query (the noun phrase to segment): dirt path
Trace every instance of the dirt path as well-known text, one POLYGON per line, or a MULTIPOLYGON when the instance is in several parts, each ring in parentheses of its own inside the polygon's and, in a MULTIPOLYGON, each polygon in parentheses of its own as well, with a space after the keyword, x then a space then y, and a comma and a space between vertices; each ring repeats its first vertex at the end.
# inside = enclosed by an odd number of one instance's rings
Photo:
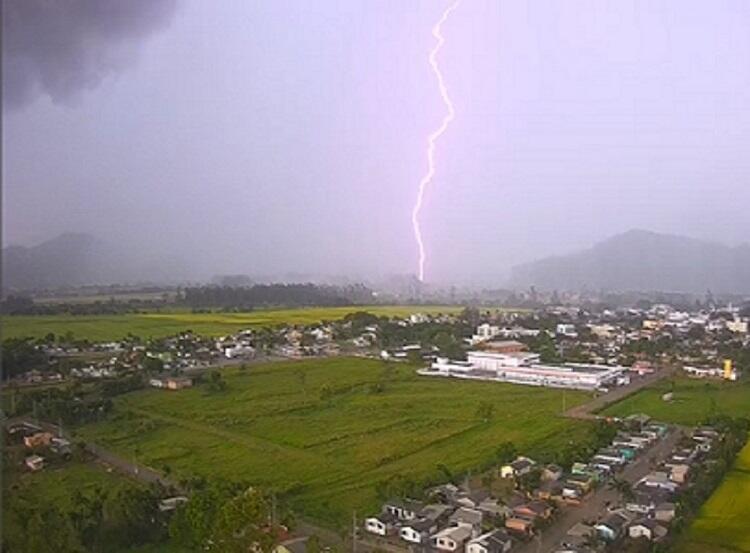
POLYGON ((607 393, 597 397, 586 403, 572 408, 565 412, 564 416, 571 418, 586 420, 594 420, 599 417, 595 414, 601 409, 641 390, 673 374, 672 369, 663 369, 651 374, 641 377, 637 377, 627 386, 618 387, 607 393))

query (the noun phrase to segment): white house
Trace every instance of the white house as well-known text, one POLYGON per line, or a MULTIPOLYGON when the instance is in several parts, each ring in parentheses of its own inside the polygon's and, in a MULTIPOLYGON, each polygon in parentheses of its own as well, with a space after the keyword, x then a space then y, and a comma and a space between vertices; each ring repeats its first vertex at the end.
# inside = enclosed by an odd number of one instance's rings
POLYGON ((475 345, 492 339, 499 335, 501 331, 500 327, 486 323, 480 325, 476 328, 476 332, 470 340, 471 345, 475 345))
POLYGON ((395 528, 395 520, 393 516, 386 514, 387 515, 376 516, 365 518, 364 527, 366 531, 376 535, 385 536, 395 528))
POLYGON ((658 541, 667 535, 667 529, 657 521, 652 519, 642 519, 635 522, 628 527, 628 536, 634 539, 644 537, 651 541, 658 541))
POLYGON ((536 463, 532 460, 526 457, 518 457, 516 460, 509 464, 502 466, 501 469, 500 474, 502 478, 510 478, 522 476, 531 472, 536 463))
POLYGON ((399 532, 401 539, 411 543, 418 544, 427 543, 431 534, 437 529, 437 525, 435 521, 427 518, 422 518, 409 523, 405 523, 401 528, 399 532))
POLYGON ((423 503, 407 499, 406 499, 404 500, 393 500, 384 504, 383 511, 403 521, 409 521, 417 519, 420 511, 425 507, 423 503))
POLYGON ((442 551, 454 552, 463 550, 465 544, 472 534, 472 527, 470 524, 460 523, 455 526, 448 527, 440 531, 430 539, 434 547, 442 551))
POLYGON ((576 328, 574 324, 563 323, 559 323, 556 327, 556 334, 559 335, 572 338, 576 338, 578 335, 576 328))

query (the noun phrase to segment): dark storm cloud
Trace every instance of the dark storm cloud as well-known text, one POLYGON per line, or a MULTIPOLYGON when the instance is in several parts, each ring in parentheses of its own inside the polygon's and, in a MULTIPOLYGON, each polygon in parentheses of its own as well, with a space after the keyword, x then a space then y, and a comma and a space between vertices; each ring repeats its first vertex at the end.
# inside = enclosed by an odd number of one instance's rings
POLYGON ((3 25, 3 103, 5 108, 18 108, 45 94, 57 102, 73 99, 79 91, 97 86, 106 75, 118 71, 132 58, 134 45, 143 38, 166 25, 171 20, 178 0, 2 0, 3 25))

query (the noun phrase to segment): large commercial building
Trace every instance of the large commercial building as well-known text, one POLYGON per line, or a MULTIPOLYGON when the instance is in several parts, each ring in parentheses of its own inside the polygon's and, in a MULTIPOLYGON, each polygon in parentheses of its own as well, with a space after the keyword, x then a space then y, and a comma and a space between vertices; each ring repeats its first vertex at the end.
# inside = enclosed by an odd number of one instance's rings
POLYGON ((541 364, 538 354, 520 351, 501 353, 490 351, 470 351, 467 356, 467 361, 453 361, 446 358, 439 358, 428 368, 419 372, 424 375, 457 377, 461 378, 496 381, 538 386, 587 390, 603 389, 629 382, 628 367, 572 363, 557 365, 541 364))

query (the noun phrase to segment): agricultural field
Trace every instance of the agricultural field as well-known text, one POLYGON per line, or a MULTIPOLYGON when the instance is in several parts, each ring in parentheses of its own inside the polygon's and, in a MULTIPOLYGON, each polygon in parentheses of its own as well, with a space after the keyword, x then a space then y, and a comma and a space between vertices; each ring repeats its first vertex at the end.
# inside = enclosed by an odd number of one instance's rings
POLYGON ((62 335, 71 331, 75 338, 93 341, 105 341, 121 339, 130 333, 146 338, 157 338, 173 335, 189 329, 199 334, 210 336, 224 335, 255 326, 271 326, 285 324, 312 324, 325 320, 335 320, 357 311, 366 311, 379 316, 406 316, 413 313, 437 314, 442 313, 457 313, 463 308, 459 306, 378 306, 357 306, 264 310, 242 313, 193 313, 185 311, 177 311, 114 315, 77 316, 73 315, 6 316, 3 321, 3 338, 28 337, 40 338, 50 333, 62 335))
MULTIPOLYGON (((378 508, 377 485, 396 475, 416 480, 445 478, 439 464, 454 472, 465 471, 491 459, 500 443, 511 440, 525 454, 551 453, 569 443, 584 440, 590 425, 561 417, 562 392, 549 389, 416 376, 412 366, 363 359, 337 358, 277 363, 223 371, 226 391, 209 391, 205 385, 175 392, 154 389, 119 396, 111 420, 80 428, 79 435, 113 451, 164 472, 177 480, 193 476, 220 476, 276 490, 298 513, 331 527, 347 523, 355 509, 360 515, 378 508), (488 403, 494 407, 490 416, 485 416, 488 403)), ((565 396, 568 406, 585 402, 588 394, 568 391, 565 396)))
POLYGON ((684 538, 676 548, 676 553, 713 553, 750 552, 750 441, 740 453, 733 468, 728 474, 720 486, 703 506, 697 518, 693 521, 684 538))
POLYGON ((658 420, 687 425, 696 425, 712 414, 723 414, 750 417, 750 382, 732 382, 700 380, 681 377, 673 380, 662 380, 653 386, 640 391, 604 409, 600 414, 622 417, 636 413, 645 413, 658 420), (674 393, 672 401, 664 401, 661 396, 670 392, 674 393))

